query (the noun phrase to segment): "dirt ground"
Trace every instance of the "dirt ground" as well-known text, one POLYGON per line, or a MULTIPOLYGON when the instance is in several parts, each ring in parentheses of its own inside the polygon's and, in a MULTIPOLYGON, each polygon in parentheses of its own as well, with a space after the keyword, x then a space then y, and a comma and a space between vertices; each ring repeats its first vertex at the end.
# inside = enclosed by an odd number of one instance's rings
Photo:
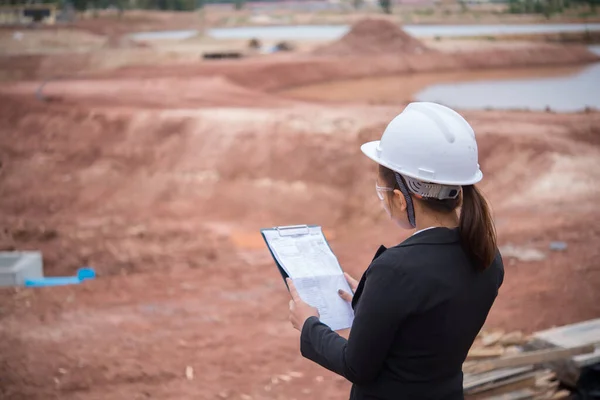
MULTIPOLYGON (((298 223, 321 223, 344 269, 359 277, 380 244, 394 245, 410 233, 399 231, 386 217, 373 190, 375 166, 359 152, 359 144, 379 137, 387 122, 402 109, 403 103, 376 105, 357 100, 333 103, 295 99, 281 93, 284 89, 312 82, 336 80, 344 62, 348 77, 383 74, 386 62, 374 60, 369 67, 346 60, 319 60, 290 56, 239 61, 128 68, 48 83, 42 102, 32 95, 40 81, 14 80, 0 84, 0 247, 5 250, 42 250, 46 275, 73 274, 79 266, 93 266, 100 277, 78 286, 36 289, 0 289, 0 398, 22 400, 241 399, 347 399, 349 383, 300 357, 297 334, 287 322, 287 293, 257 230, 262 227, 298 223)), ((487 323, 491 327, 528 332, 600 316, 599 226, 600 174, 600 111, 569 114, 464 110, 478 136, 484 190, 492 203, 501 245, 541 251, 545 259, 525 262, 517 256, 505 257, 506 280, 487 323), (551 241, 565 241, 566 251, 549 251, 551 241)), ((479 68, 510 64, 505 60, 540 61, 540 57, 518 53, 496 53, 502 61, 484 64, 485 56, 464 53, 479 68)), ((460 66, 453 55, 441 55, 434 60, 460 66)), ((580 56, 580 50, 564 50, 580 56)))

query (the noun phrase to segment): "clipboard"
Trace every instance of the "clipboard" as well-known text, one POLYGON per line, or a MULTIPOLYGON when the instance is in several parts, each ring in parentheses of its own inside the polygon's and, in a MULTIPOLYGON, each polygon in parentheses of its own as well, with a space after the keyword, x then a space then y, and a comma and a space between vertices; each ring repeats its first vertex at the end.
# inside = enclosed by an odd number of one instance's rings
POLYGON ((321 322, 328 326, 333 330, 346 329, 352 325, 354 314, 351 304, 342 299, 338 294, 339 290, 352 292, 337 258, 323 233, 322 227, 317 225, 292 225, 261 229, 261 234, 282 277, 288 291, 290 290, 285 278, 292 278, 300 296, 306 302, 319 310, 321 322))
MULTIPOLYGON (((311 228, 321 228, 317 225, 304 225, 299 225, 279 226, 270 228, 266 228, 260 229, 261 235, 281 275, 285 285, 289 291, 289 288, 286 280, 289 276, 280 264, 271 248, 268 244, 268 242, 264 232, 267 231, 277 231, 280 236, 292 236, 305 235, 309 234, 311 228)), ((329 247, 329 243, 327 242, 327 243, 329 247)))

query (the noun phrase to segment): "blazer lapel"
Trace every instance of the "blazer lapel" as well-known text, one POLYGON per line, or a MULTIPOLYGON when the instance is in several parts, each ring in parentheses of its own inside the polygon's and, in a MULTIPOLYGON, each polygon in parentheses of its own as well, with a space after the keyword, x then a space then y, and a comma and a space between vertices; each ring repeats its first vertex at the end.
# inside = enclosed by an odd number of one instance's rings
MULTIPOLYGON (((353 296, 352 303, 352 308, 354 309, 363 290, 366 279, 366 275, 370 267, 370 265, 362 276, 360 280, 356 290, 353 296)), ((381 245, 378 249, 373 258, 371 263, 387 250, 386 246, 381 245)))

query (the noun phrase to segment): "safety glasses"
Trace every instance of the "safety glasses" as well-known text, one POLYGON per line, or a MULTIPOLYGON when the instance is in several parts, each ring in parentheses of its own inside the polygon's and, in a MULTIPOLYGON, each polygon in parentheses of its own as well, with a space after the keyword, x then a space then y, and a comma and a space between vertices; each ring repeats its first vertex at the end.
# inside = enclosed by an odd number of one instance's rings
POLYGON ((387 192, 394 191, 394 188, 385 187, 379 186, 377 182, 376 181, 375 186, 378 198, 381 200, 384 200, 384 194, 382 193, 387 192))

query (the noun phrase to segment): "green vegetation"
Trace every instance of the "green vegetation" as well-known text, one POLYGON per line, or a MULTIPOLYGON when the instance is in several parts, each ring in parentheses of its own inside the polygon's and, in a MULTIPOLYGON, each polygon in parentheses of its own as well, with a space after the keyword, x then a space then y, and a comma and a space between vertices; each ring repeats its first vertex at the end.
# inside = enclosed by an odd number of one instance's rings
POLYGON ((384 13, 388 14, 392 14, 391 5, 391 0, 379 0, 379 4, 382 9, 384 13))
POLYGON ((352 4, 355 10, 358 10, 362 8, 364 4, 364 0, 352 0, 352 4))
MULTIPOLYGON (((67 6, 72 6, 79 11, 103 9, 111 7, 121 10, 132 9, 149 9, 183 11, 189 11, 200 9, 206 4, 230 4, 237 10, 244 8, 247 0, 0 0, 0 4, 7 5, 15 5, 37 3, 57 3, 60 7, 67 6)), ((587 6, 587 10, 583 9, 577 14, 581 17, 597 15, 597 11, 600 5, 600 0, 507 0, 507 12, 514 14, 541 14, 549 18, 553 15, 561 13, 569 8, 587 6)), ((382 12, 392 15, 392 0, 378 0, 382 12)), ((416 10, 414 14, 426 16, 434 15, 434 9, 428 8, 421 10, 416 10)), ((346 0, 356 9, 361 9, 364 4, 364 0, 346 0)), ((458 0, 463 14, 470 11, 466 0, 458 0)), ((444 15, 450 15, 450 11, 444 9, 444 15)), ((265 2, 276 2, 279 0, 261 0, 265 2)))
POLYGON ((436 12, 431 8, 427 8, 425 9, 418 9, 413 12, 417 15, 428 16, 435 14, 434 13, 436 12))
MULTIPOLYGON (((172 10, 175 11, 191 11, 203 8, 204 4, 231 4, 234 9, 243 9, 247 0, 0 0, 0 5, 19 5, 35 3, 54 3, 61 7, 73 7, 79 11, 103 9, 112 7, 120 10, 137 9, 172 10)), ((356 4, 362 4, 362 0, 354 0, 356 4)), ((278 0, 260 0, 266 2, 275 2, 278 0)))
POLYGON ((245 4, 245 0, 235 0, 234 3, 234 8, 237 10, 242 10, 245 4))
POLYGON ((600 0, 509 0, 508 5, 508 12, 515 14, 542 14, 549 18, 553 15, 563 12, 565 10, 574 6, 588 5, 590 9, 590 15, 595 14, 597 10, 597 6, 600 5, 600 0))

